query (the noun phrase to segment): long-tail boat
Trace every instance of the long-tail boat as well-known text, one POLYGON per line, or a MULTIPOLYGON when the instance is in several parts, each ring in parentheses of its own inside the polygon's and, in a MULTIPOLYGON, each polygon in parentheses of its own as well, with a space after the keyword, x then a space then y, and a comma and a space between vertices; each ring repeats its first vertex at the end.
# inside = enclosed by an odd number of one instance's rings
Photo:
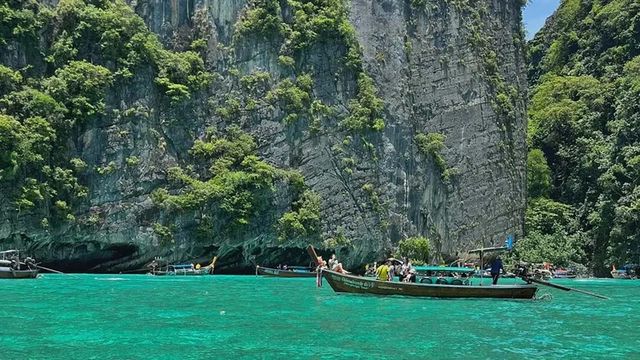
POLYGON ((398 295, 420 297, 445 298, 496 298, 519 299, 533 299, 537 290, 537 286, 532 284, 512 285, 487 285, 483 286, 475 285, 455 285, 380 281, 375 279, 344 274, 333 271, 323 269, 322 273, 329 283, 335 292, 383 295, 398 295))
MULTIPOLYGON (((534 283, 566 291, 572 291, 603 299, 609 299, 608 297, 588 291, 550 283, 530 276, 525 264, 521 264, 516 271, 516 276, 522 279, 527 284, 513 285, 472 285, 471 281, 454 282, 449 282, 440 284, 384 281, 332 271, 323 268, 317 285, 321 287, 321 279, 325 277, 335 292, 382 295, 395 295, 434 298, 491 298, 514 299, 533 299, 538 288, 534 283)), ((322 265, 312 245, 307 250, 318 266, 322 265)), ((485 248, 476 250, 482 255, 485 251, 499 251, 504 248, 485 248)), ((461 268, 468 276, 471 272, 461 268)))
POLYGON ((277 277, 294 278, 299 278, 316 277, 317 273, 313 267, 291 266, 286 269, 278 269, 259 266, 256 266, 256 274, 261 275, 277 277))
POLYGON ((161 268, 157 266, 156 260, 150 264, 151 271, 150 272, 151 275, 162 276, 194 276, 213 275, 215 268, 215 264, 217 260, 217 255, 209 265, 202 267, 191 264, 171 264, 161 268))
POLYGON ((610 272, 613 278, 616 279, 636 279, 638 278, 638 274, 636 272, 636 268, 640 268, 636 265, 631 264, 627 264, 620 268, 621 269, 616 269, 615 265, 612 266, 612 271, 610 272))
POLYGON ((20 259, 20 254, 18 250, 8 250, 0 252, 0 279, 22 279, 37 278, 39 270, 34 260, 27 257, 23 263, 20 259))

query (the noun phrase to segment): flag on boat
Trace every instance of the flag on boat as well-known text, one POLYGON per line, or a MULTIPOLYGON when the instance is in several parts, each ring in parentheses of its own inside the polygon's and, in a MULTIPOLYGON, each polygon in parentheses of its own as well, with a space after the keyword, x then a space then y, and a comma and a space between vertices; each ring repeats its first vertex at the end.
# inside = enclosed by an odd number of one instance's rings
POLYGON ((505 241, 505 246, 510 252, 513 248, 514 242, 513 235, 509 235, 505 241))

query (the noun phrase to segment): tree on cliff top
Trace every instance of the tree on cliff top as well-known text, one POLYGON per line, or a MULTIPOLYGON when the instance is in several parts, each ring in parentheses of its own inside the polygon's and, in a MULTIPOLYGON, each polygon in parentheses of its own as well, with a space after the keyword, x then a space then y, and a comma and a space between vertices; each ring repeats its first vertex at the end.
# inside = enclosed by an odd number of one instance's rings
POLYGON ((428 238, 421 236, 417 236, 415 237, 411 237, 400 241, 398 245, 397 256, 402 258, 406 257, 416 263, 429 263, 430 247, 430 243, 428 238))

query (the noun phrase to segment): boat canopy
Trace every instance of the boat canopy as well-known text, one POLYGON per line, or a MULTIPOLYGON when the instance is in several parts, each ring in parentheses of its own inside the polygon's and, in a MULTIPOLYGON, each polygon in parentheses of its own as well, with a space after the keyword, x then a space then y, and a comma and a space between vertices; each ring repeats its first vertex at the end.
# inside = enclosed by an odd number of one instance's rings
POLYGON ((0 251, 0 254, 6 254, 19 253, 19 250, 8 250, 4 251, 0 251))
POLYGON ((451 272, 468 273, 473 272, 476 270, 472 268, 462 267, 454 267, 432 266, 414 266, 415 270, 421 272, 425 271, 442 272, 451 272))
POLYGON ((19 257, 19 250, 8 250, 4 251, 0 251, 0 259, 7 260, 14 255, 18 255, 19 257))
POLYGON ((506 247, 488 247, 486 248, 482 248, 470 250, 469 249, 468 253, 478 253, 482 254, 488 252, 505 251, 510 250, 506 247))
POLYGON ((195 265, 191 264, 181 264, 177 265, 169 265, 169 267, 172 267, 176 269, 190 269, 195 265))

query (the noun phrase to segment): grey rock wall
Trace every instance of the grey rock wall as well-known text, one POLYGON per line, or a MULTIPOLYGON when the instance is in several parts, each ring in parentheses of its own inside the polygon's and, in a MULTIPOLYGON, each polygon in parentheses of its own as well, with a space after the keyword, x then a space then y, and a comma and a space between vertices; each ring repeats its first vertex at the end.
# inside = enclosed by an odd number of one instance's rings
MULTIPOLYGON (((372 77, 384 104, 385 131, 368 137, 375 148, 376 158, 355 148, 339 154, 335 149, 348 136, 332 119, 321 134, 313 134, 304 126, 285 126, 275 112, 242 119, 244 129, 256 137, 261 157, 273 165, 301 170, 307 184, 322 198, 323 238, 345 236, 353 245, 338 250, 345 266, 353 267, 386 256, 400 239, 419 234, 429 236, 439 258, 450 258, 475 246, 499 244, 508 234, 522 235, 526 193, 525 103, 518 103, 517 114, 507 130, 501 127, 491 103, 493 95, 482 75, 482 61, 470 41, 465 12, 446 1, 429 0, 425 10, 414 9, 407 0, 351 0, 349 16, 363 50, 365 71, 372 77), (412 139, 418 133, 438 132, 447 135, 443 155, 449 167, 456 167, 458 173, 445 183, 433 160, 419 153, 412 139), (383 205, 375 209, 362 186, 372 183, 383 205), (358 160, 352 174, 346 174, 340 161, 348 155, 358 160)), ((132 87, 114 90, 108 102, 111 107, 129 115, 108 116, 86 127, 78 137, 71 152, 95 167, 115 163, 116 171, 103 177, 88 173, 82 180, 90 187, 90 204, 79 210, 77 222, 42 231, 30 216, 17 216, 5 210, 0 217, 0 247, 22 247, 49 264, 76 271, 119 271, 141 267, 158 255, 175 261, 190 260, 204 261, 218 254, 222 271, 245 271, 253 264, 308 263, 303 243, 280 243, 276 238, 271 224, 287 207, 288 196, 284 187, 279 188, 270 212, 263 213, 242 236, 202 242, 192 240, 197 218, 191 214, 169 219, 150 202, 149 193, 166 182, 166 168, 185 162, 188 149, 206 126, 224 127, 226 123, 215 115, 206 99, 194 99, 190 106, 170 111, 161 108, 149 74, 138 74, 132 87), (163 247, 151 227, 158 219, 175 224, 175 246, 163 247), (135 169, 127 167, 125 159, 133 155, 143 160, 135 169)), ((130 4, 167 45, 180 48, 180 32, 188 32, 197 27, 210 29, 208 63, 212 70, 222 73, 236 66, 244 75, 260 69, 277 75, 282 71, 277 62, 279 48, 265 38, 232 43, 234 28, 246 5, 246 0, 129 0, 130 4)), ((524 94, 526 90, 523 50, 518 39, 521 23, 519 1, 482 0, 476 2, 489 8, 489 16, 483 19, 494 50, 500 55, 500 70, 508 82, 524 94)), ((314 75, 314 95, 344 114, 355 91, 355 77, 342 69, 341 58, 345 48, 330 39, 303 53, 303 66, 314 75)), ((218 83, 213 92, 220 98, 232 87, 227 80, 218 83)))

